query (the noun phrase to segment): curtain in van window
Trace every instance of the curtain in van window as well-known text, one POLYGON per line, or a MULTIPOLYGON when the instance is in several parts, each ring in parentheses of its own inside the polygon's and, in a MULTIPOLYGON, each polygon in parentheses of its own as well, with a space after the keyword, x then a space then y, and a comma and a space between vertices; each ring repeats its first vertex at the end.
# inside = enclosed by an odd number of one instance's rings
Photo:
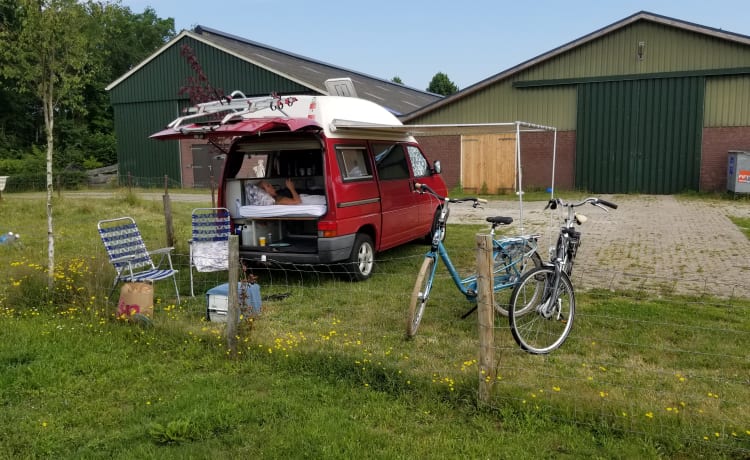
POLYGON ((415 177, 424 177, 429 175, 429 168, 428 163, 426 159, 418 148, 414 146, 408 145, 407 149, 411 163, 413 172, 415 177))
POLYGON ((373 144, 379 178, 382 180, 405 179, 410 178, 409 169, 405 153, 402 146, 398 144, 373 144))

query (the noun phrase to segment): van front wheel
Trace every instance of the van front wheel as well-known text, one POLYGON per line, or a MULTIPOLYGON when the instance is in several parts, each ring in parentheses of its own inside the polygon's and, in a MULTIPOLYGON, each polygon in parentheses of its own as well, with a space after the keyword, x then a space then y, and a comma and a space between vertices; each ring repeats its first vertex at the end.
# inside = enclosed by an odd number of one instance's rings
POLYGON ((352 280, 360 281, 368 279, 372 272, 374 265, 374 249, 371 237, 369 235, 360 233, 356 237, 349 260, 348 266, 349 270, 349 274, 352 280))

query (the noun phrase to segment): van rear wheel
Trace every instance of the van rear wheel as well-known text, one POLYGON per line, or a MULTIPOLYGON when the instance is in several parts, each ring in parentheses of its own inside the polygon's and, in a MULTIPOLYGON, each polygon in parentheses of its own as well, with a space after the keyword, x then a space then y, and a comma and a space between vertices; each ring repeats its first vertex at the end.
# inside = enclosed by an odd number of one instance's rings
POLYGON ((349 274, 352 280, 361 281, 368 279, 372 273, 374 265, 374 248, 372 238, 366 234, 361 233, 356 236, 354 245, 347 265, 349 269, 349 274))

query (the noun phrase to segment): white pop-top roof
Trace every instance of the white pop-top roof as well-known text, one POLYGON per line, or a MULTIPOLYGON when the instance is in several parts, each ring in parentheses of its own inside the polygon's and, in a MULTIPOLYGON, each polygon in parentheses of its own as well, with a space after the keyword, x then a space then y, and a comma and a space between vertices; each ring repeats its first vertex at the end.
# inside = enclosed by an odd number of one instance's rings
MULTIPOLYGON (((400 120, 383 107, 373 102, 355 97, 298 95, 290 96, 276 96, 247 98, 235 91, 231 98, 200 104, 193 108, 190 113, 171 122, 166 129, 150 137, 157 138, 191 137, 202 134, 215 136, 226 135, 234 136, 254 133, 260 131, 279 129, 295 130, 309 128, 322 129, 327 137, 340 138, 359 137, 357 131, 365 137, 373 137, 372 132, 365 127, 375 126, 402 127, 400 120), (346 124, 350 128, 342 132, 336 129, 336 122, 346 124), (207 116, 216 121, 206 122, 207 116), (360 125, 361 130, 351 128, 360 125), (222 116, 221 121, 217 120, 217 116, 222 116)), ((414 140, 408 133, 393 131, 379 133, 375 137, 406 140, 414 140)))

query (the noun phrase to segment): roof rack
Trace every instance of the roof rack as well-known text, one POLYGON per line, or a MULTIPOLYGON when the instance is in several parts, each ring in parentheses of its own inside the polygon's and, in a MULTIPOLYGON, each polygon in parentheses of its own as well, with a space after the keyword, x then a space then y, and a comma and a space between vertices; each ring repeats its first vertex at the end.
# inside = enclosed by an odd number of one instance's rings
POLYGON ((247 97, 240 91, 236 90, 229 95, 217 100, 198 104, 188 109, 189 115, 179 117, 167 125, 168 128, 184 131, 205 131, 214 129, 244 115, 262 110, 269 109, 273 111, 277 110, 284 116, 289 117, 283 110, 284 106, 291 107, 298 99, 294 97, 282 97, 275 94, 269 96, 247 97), (190 120, 224 112, 229 112, 216 125, 197 128, 182 128, 183 123, 190 120))

